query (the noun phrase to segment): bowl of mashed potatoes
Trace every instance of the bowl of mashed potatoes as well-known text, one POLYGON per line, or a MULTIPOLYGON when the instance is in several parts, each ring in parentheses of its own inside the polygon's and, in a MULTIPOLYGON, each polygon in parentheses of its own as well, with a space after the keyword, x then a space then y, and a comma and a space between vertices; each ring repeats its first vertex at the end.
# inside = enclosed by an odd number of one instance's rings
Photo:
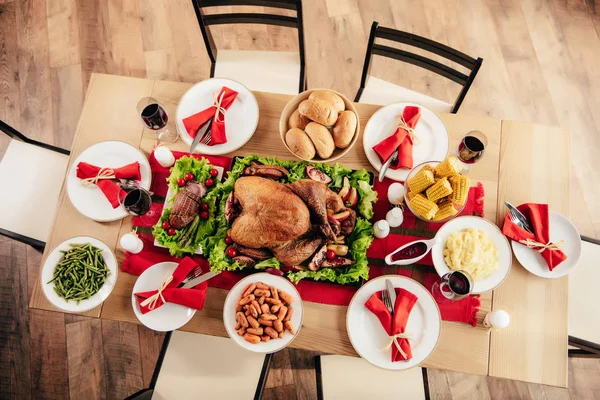
POLYGON ((474 283, 472 293, 482 293, 492 290, 500 285, 508 275, 512 262, 512 254, 509 242, 495 224, 482 218, 473 216, 466 216, 456 218, 444 224, 435 237, 439 239, 432 249, 432 259, 437 272, 440 276, 452 271, 465 271, 473 277, 474 283))

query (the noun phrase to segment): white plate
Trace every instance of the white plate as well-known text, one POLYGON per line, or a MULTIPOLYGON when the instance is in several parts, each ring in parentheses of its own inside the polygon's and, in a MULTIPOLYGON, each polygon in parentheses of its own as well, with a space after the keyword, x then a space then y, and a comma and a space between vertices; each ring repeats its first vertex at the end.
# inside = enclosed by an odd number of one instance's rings
POLYGON ((409 278, 396 275, 387 275, 370 280, 357 291, 351 301, 347 311, 347 331, 351 342, 354 348, 361 357, 376 366, 390 370, 405 370, 422 364, 430 355, 437 345, 441 329, 441 317, 437 304, 429 292, 419 283, 409 278), (378 318, 370 311, 364 305, 375 292, 386 289, 385 282, 389 278, 394 287, 405 289, 415 295, 418 299, 409 316, 405 332, 412 333, 411 347, 413 358, 407 361, 391 362, 391 349, 384 352, 380 350, 385 346, 389 339, 378 318))
POLYGON ((151 171, 149 163, 145 155, 137 148, 127 143, 119 141, 105 141, 93 145, 82 152, 72 164, 67 177, 67 193, 72 204, 81 214, 96 221, 103 222, 115 221, 125 217, 129 214, 121 207, 113 208, 103 193, 96 185, 82 186, 81 181, 76 175, 78 163, 82 161, 101 167, 113 167, 117 168, 138 161, 140 165, 141 186, 148 190, 151 183, 151 171))
POLYGON ((280 277, 267 273, 257 273, 248 276, 237 283, 229 292, 224 303, 223 314, 224 324, 228 334, 234 341, 242 347, 248 350, 259 353, 273 353, 282 349, 288 346, 298 334, 302 326, 303 314, 303 305, 301 297, 293 284, 285 278, 280 277), (248 343, 244 338, 238 335, 235 329, 236 322, 235 313, 236 305, 240 298, 243 291, 247 285, 254 282, 261 282, 269 286, 273 286, 290 294, 294 300, 292 306, 294 310, 291 319, 292 325, 295 329, 296 334, 292 336, 288 331, 285 331, 284 337, 271 340, 267 342, 261 342, 257 344, 248 343))
POLYGON ((227 136, 227 143, 211 146, 198 144, 194 152, 211 155, 219 155, 228 153, 236 150, 243 146, 254 134, 259 120, 259 110, 257 101, 252 92, 241 83, 229 79, 213 78, 198 83, 189 89, 182 97, 177 108, 176 117, 177 129, 183 141, 191 146, 193 138, 188 134, 183 123, 183 119, 195 114, 213 105, 213 94, 218 95, 223 86, 239 92, 235 100, 227 111, 225 117, 225 128, 227 136))
POLYGON ((118 274, 118 268, 115 256, 108 246, 99 240, 91 237, 82 236, 72 238, 65 241, 52 250, 44 262, 40 276, 42 285, 43 292, 47 299, 55 306, 66 312, 79 313, 85 312, 98 306, 108 297, 115 285, 118 274), (47 283, 53 278, 55 267, 63 257, 61 250, 70 250, 70 244, 84 244, 89 243, 93 246, 102 249, 102 255, 107 266, 110 272, 106 280, 97 293, 86 300, 81 301, 77 304, 72 301, 67 302, 64 298, 58 296, 54 290, 54 283, 47 283))
POLYGON ((152 311, 142 315, 138 301, 134 293, 156 290, 167 277, 171 275, 178 265, 176 262, 163 262, 154 265, 145 270, 137 279, 132 292, 132 304, 134 312, 139 321, 147 327, 153 330, 165 332, 178 329, 187 323, 192 318, 196 311, 195 309, 172 303, 166 303, 152 311))
MULTIPOLYGON (((172 208, 172 206, 174 199, 171 199, 172 193, 170 186, 169 185, 168 191, 165 197, 165 204, 163 208, 163 214, 168 209, 172 208), (169 206, 167 208, 167 202, 169 206)), ((220 181, 222 180, 224 173, 224 168, 220 166, 214 166, 214 168, 218 170, 217 180, 220 181)), ((154 238, 154 246, 163 248, 167 248, 162 245, 154 238)), ((201 245, 199 246, 195 253, 199 255, 203 254, 201 245)))
POLYGON ((565 216, 553 211, 549 211, 550 235, 550 241, 555 243, 561 240, 566 241, 562 250, 567 256, 567 259, 560 264, 552 271, 550 271, 544 259, 539 252, 531 249, 515 241, 511 241, 513 251, 517 259, 523 267, 533 274, 545 278, 556 278, 564 276, 571 272, 576 266, 579 260, 581 253, 581 239, 579 233, 576 228, 565 216))
MULTIPOLYGON (((445 159, 448 153, 449 143, 448 133, 445 125, 439 116, 428 108, 414 103, 404 102, 389 105, 381 108, 371 116, 365 128, 363 136, 363 146, 367 157, 372 166, 378 171, 381 169, 382 164, 377 154, 373 149, 375 145, 394 133, 403 110, 407 106, 418 106, 421 111, 421 117, 415 129, 418 140, 413 147, 413 165, 418 165, 427 161, 441 161, 445 159)), ((394 170, 390 168, 386 172, 385 177, 399 181, 405 181, 410 169, 400 169, 394 170)))
POLYGON ((480 281, 474 283, 472 293, 477 294, 486 292, 492 290, 500 285, 504 281, 510 270, 512 262, 512 255, 508 241, 499 228, 494 224, 482 218, 473 216, 458 217, 444 224, 440 229, 436 235, 437 242, 432 248, 432 258, 437 273, 441 276, 451 271, 444 261, 443 251, 446 241, 450 234, 469 228, 472 228, 484 231, 495 245, 497 249, 499 258, 497 271, 488 277, 480 281))

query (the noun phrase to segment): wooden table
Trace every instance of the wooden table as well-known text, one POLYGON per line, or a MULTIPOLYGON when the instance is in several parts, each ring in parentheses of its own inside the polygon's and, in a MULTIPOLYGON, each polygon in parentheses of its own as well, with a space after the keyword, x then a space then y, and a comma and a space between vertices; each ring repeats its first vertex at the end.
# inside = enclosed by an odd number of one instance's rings
MULTIPOLYGON (((438 347, 423 366, 513 379, 567 387, 567 308, 568 282, 566 277, 558 279, 543 279, 530 274, 513 257, 513 267, 506 281, 495 291, 481 296, 482 303, 477 329, 462 323, 444 322, 438 347), (511 315, 510 327, 489 333, 481 325, 482 317, 492 309, 504 309, 511 315)), ((528 201, 548 203, 553 210, 569 216, 570 168, 569 132, 562 129, 483 117, 443 114, 442 118, 450 135, 450 150, 455 149, 459 139, 469 130, 479 130, 485 133, 489 142, 485 155, 470 173, 471 180, 483 182, 485 189, 485 213, 487 219, 501 224, 505 211, 504 200, 517 204, 528 201)), ((170 115, 175 115, 176 104, 191 84, 93 74, 72 148, 71 163, 86 147, 105 140, 121 140, 138 147, 149 155, 155 142, 154 132, 142 127, 135 106, 141 97, 152 96, 167 106, 170 115)), ((346 307, 306 302, 303 327, 292 347, 322 352, 357 356, 347 337, 345 325, 346 307)), ((96 237, 114 249, 119 259, 123 259, 123 251, 118 246, 118 237, 131 230, 131 218, 112 223, 97 223, 79 214, 70 203, 63 184, 53 227, 43 258, 57 245, 70 237, 85 235, 96 237)), ((251 153, 294 159, 281 142, 278 131, 279 115, 291 96, 268 93, 254 92, 260 106, 260 120, 254 137, 243 147, 230 155, 243 155, 251 153)), ((106 319, 138 323, 131 306, 131 293, 136 277, 120 272, 115 289, 101 307, 88 311, 85 315, 106 319)), ((226 294, 225 290, 210 288, 204 308, 182 330, 226 337, 222 319, 222 307, 226 294)), ((372 169, 366 158, 360 137, 353 149, 339 161, 348 167, 372 169)), ((29 307, 59 311, 46 300, 38 284, 34 289, 29 307)), ((355 104, 363 127, 379 106, 355 104)), ((180 141, 171 148, 186 151, 189 147, 180 141)))

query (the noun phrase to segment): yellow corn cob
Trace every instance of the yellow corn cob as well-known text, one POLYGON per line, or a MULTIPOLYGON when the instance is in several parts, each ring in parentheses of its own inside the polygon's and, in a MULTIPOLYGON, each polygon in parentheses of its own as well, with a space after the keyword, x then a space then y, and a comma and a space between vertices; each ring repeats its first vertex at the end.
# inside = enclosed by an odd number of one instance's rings
POLYGON ((421 194, 417 194, 409 203, 412 210, 424 218, 430 220, 434 217, 438 210, 438 206, 433 202, 429 200, 421 194))
POLYGON ((426 190, 430 186, 434 183, 434 176, 432 171, 425 169, 421 169, 416 175, 408 180, 408 185, 411 191, 413 191, 416 193, 420 193, 426 190))
POLYGON ((429 164, 425 164, 422 168, 422 170, 431 170, 429 171, 434 172, 434 168, 429 164))
POLYGON ((429 187, 426 191, 427 198, 432 201, 435 202, 443 197, 450 195, 452 192, 452 187, 448 181, 446 177, 440 179, 433 185, 429 187))
POLYGON ((418 194, 418 193, 414 191, 410 191, 407 193, 407 197, 409 201, 413 199, 412 198, 418 194))
POLYGON ((470 186, 470 181, 468 177, 462 175, 452 176, 449 180, 452 188, 452 193, 450 198, 453 202, 461 205, 465 204, 468 194, 470 186))
POLYGON ((444 202, 439 204, 438 206, 438 210, 437 212, 433 218, 433 220, 441 220, 449 217, 454 215, 458 212, 454 207, 453 203, 450 201, 446 201, 444 202))
POLYGON ((462 169, 462 165, 460 161, 457 157, 452 156, 448 157, 442 162, 435 167, 435 173, 437 177, 447 177, 456 175, 460 173, 462 169))

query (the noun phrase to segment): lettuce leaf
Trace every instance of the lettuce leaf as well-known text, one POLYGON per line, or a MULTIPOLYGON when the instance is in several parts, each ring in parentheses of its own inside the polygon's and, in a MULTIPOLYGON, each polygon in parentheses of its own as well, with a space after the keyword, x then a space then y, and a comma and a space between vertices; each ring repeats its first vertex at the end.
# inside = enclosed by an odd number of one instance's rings
POLYGON ((170 170, 170 175, 167 181, 172 194, 172 199, 179 192, 180 188, 177 184, 177 180, 180 178, 184 178, 187 173, 190 172, 194 175, 196 181, 203 182, 210 177, 210 171, 214 167, 208 163, 207 159, 204 158, 200 159, 190 156, 183 156, 178 160, 170 170))

